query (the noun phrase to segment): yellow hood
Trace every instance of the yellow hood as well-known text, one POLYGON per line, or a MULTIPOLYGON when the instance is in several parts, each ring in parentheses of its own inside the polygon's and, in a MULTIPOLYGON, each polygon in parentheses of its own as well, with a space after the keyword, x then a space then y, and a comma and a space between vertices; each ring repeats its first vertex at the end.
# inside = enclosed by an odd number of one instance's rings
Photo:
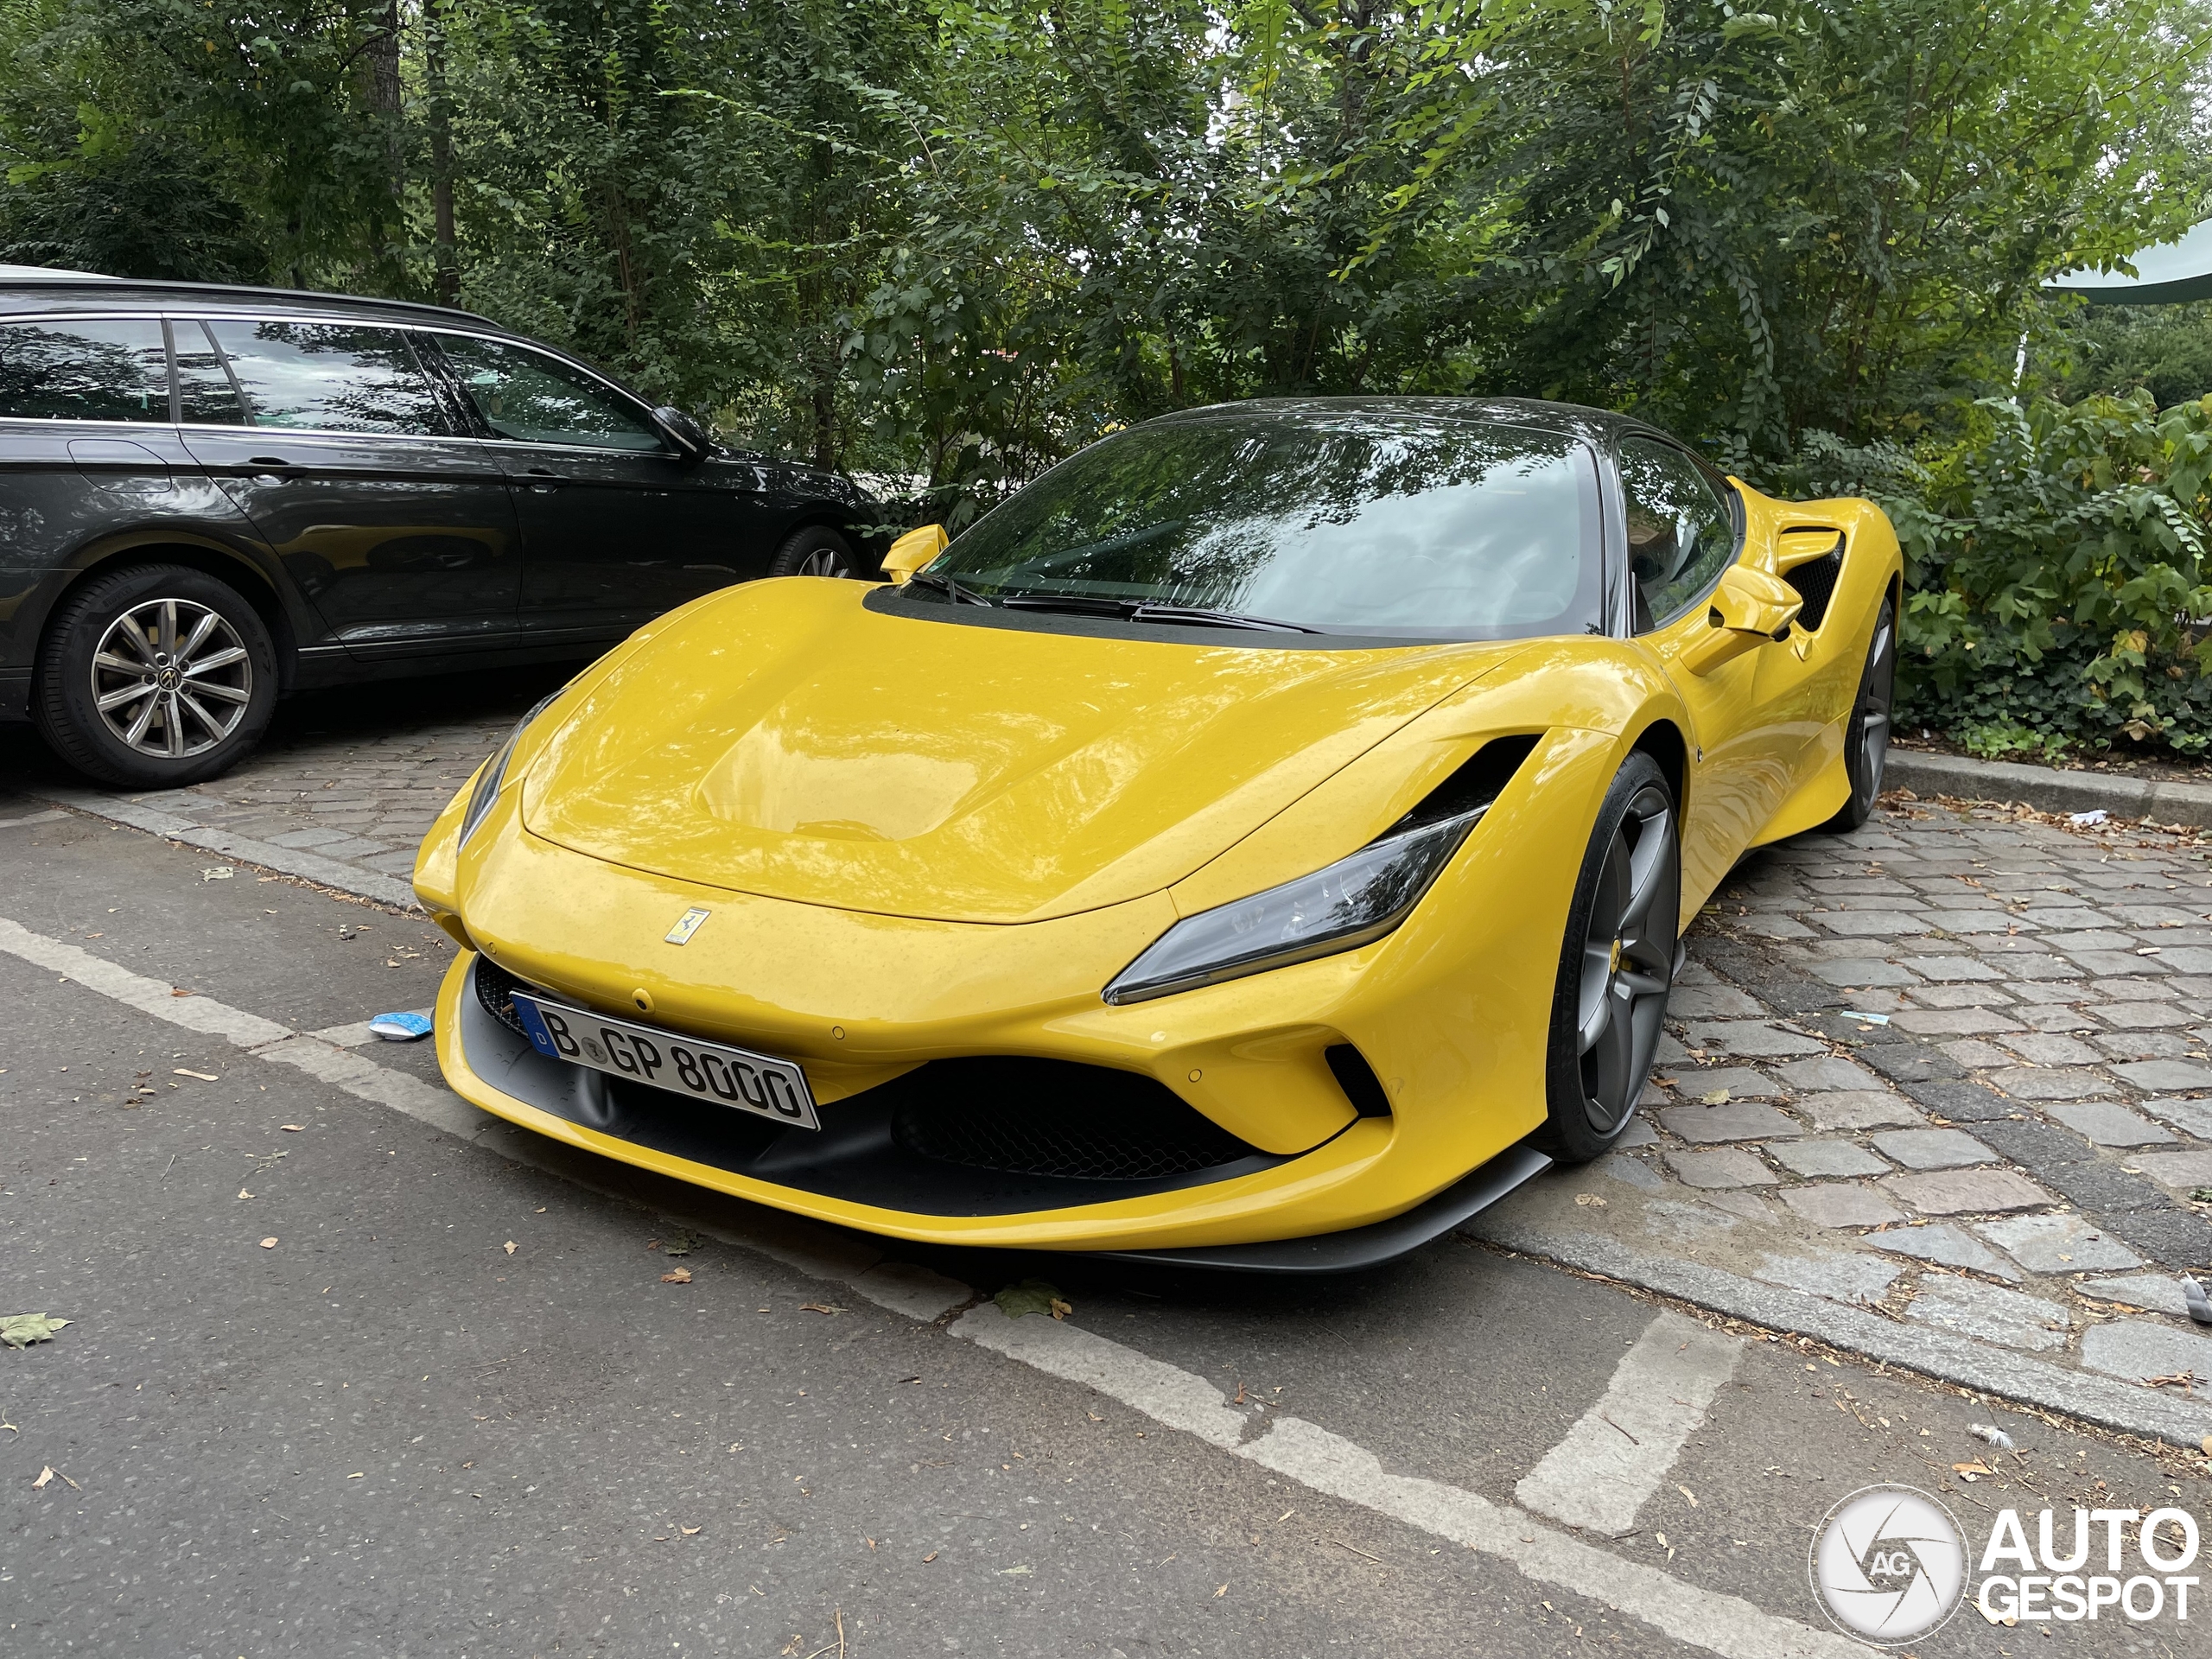
POLYGON ((1062 916, 1152 893, 1187 875, 1418 714, 1525 648, 1521 643, 1332 651, 1122 639, 907 618, 866 610, 859 583, 799 579, 753 584, 687 611, 607 673, 535 757, 524 785, 524 820, 532 833, 591 856, 689 881, 844 909, 947 920, 1012 923, 1062 916))

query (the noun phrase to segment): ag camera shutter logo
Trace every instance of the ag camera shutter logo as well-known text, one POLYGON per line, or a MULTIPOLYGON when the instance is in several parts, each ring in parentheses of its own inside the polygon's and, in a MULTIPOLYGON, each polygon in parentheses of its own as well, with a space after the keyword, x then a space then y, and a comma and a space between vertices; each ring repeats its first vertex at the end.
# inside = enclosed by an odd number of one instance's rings
POLYGON ((1823 1607, 1838 1627, 1875 1645, 1890 1646, 1915 1640, 1937 1629, 1959 1609, 1967 1586, 1967 1554, 1962 1533, 1954 1517, 1938 1500, 1916 1488, 1882 1484, 1860 1490, 1835 1504, 1816 1530, 1808 1562, 1812 1585, 1823 1607))

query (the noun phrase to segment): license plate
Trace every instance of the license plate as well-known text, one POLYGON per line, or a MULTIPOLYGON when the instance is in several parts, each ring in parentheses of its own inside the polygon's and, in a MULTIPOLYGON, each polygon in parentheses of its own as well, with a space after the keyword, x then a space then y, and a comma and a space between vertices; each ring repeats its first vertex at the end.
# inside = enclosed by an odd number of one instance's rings
POLYGON ((595 1014, 517 989, 510 998, 535 1048, 543 1055, 815 1131, 821 1127, 803 1069, 789 1061, 595 1014))

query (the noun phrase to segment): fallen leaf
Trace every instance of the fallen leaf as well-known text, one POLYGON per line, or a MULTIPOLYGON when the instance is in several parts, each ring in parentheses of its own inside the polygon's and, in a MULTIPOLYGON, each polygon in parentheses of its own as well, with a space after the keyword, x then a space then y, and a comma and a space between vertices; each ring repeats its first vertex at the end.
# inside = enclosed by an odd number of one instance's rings
POLYGON ((670 1284, 690 1284, 692 1281, 692 1275, 689 1268, 679 1267, 661 1276, 661 1282, 670 1284))
POLYGON ((0 1342, 19 1350, 34 1342, 51 1339, 54 1332, 70 1324, 70 1320, 55 1319, 41 1313, 0 1318, 0 1342))
POLYGON ((216 1074, 211 1074, 186 1068, 173 1068, 173 1075, 193 1077, 200 1080, 212 1082, 220 1080, 216 1074))
POLYGON ((515 1241, 510 1240, 504 1243, 503 1249, 505 1253, 511 1256, 516 1253, 518 1247, 515 1241))
POLYGON ((1699 1507, 1699 1502, 1694 1494, 1685 1486, 1678 1484, 1677 1490, 1681 1492, 1690 1503, 1693 1508, 1699 1507))
POLYGON ((304 1125, 286 1123, 280 1126, 280 1129, 285 1132, 303 1132, 304 1125))
POLYGON ((170 994, 173 998, 187 998, 197 995, 194 991, 187 988, 173 988, 170 994))
POLYGON ((266 1249, 276 1248, 279 1241, 276 1236, 270 1236, 259 1241, 260 1248, 266 1249))
POLYGON ((56 1472, 49 1466, 44 1466, 38 1476, 34 1480, 32 1484, 34 1491, 42 1491, 54 1478, 56 1472))
POLYGON ((237 1195, 238 1199, 246 1200, 253 1198, 254 1195, 251 1191, 241 1188, 237 1195))
POLYGON ((1574 1201, 1579 1207, 1606 1207, 1608 1202, 1598 1194, 1584 1192, 1576 1194, 1574 1201))
POLYGON ((346 1478, 349 1480, 365 1478, 365 1473, 361 1471, 356 1471, 348 1475, 346 1478))
POLYGON ((684 1231, 676 1231, 660 1244, 664 1254, 671 1256, 678 1256, 690 1254, 696 1249, 698 1241, 694 1235, 684 1231))
POLYGON ((833 1317, 845 1310, 841 1306, 817 1302, 810 1302, 800 1305, 800 1310, 833 1317))
POLYGON ((2192 1369, 2142 1379, 2144 1385, 2151 1388, 2177 1387, 2187 1392, 2192 1389, 2197 1379, 2192 1369))
POLYGON ((1225 1582, 1214 1592, 1214 1599, 1220 1599, 1226 1594, 1229 1586, 1225 1582))
POLYGON ((679 1530, 682 1535, 688 1537, 698 1535, 702 1529, 700 1527, 683 1527, 679 1524, 679 1530))
POLYGON ((923 1558, 923 1564, 929 1564, 934 1562, 938 1558, 939 1552, 932 1551, 923 1558))
POLYGON ((1033 1574, 1033 1568, 1027 1565, 1022 1565, 999 1570, 997 1576, 1027 1576, 1033 1574))
POLYGON ((1065 1319, 1073 1310, 1055 1287, 1044 1281, 1033 1278, 1000 1290, 993 1299, 1007 1318, 1017 1318, 1033 1313, 1048 1313, 1055 1320, 1065 1319))
POLYGON ((232 867, 216 867, 204 869, 200 873, 202 881, 232 879, 234 873, 232 867))

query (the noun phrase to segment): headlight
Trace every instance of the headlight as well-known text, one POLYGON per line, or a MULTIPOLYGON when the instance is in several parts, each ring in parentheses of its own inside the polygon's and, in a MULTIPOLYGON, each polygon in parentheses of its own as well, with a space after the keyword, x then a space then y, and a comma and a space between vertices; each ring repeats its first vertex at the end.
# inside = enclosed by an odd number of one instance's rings
POLYGON ((456 845, 463 845, 489 811, 503 785, 505 771, 520 737, 536 718, 568 688, 564 685, 539 700, 520 720, 480 772, 461 823, 456 845))
POLYGON ((1102 995, 1109 1005, 1139 1001, 1363 946, 1399 926, 1485 810, 1488 803, 1448 817, 1395 831, 1319 872, 1179 920, 1113 980, 1102 995))

